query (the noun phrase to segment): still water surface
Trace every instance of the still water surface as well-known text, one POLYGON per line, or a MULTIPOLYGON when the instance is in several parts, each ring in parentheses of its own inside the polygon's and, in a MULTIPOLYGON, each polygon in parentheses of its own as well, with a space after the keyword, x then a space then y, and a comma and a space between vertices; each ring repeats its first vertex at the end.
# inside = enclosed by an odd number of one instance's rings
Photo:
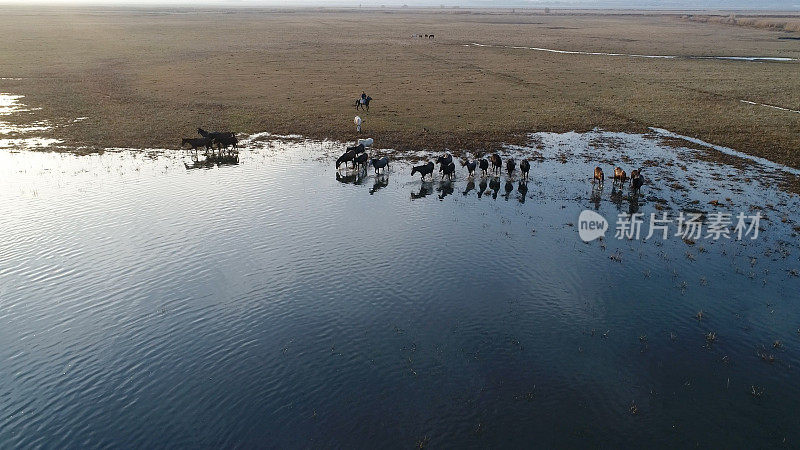
POLYGON ((307 142, 251 142, 236 165, 188 170, 183 155, 121 151, 82 157, 52 153, 0 152, 0 206, 3 236, 0 242, 0 447, 355 447, 589 445, 616 446, 669 445, 788 447, 800 445, 798 355, 800 322, 797 236, 798 198, 778 192, 771 180, 741 182, 741 169, 689 158, 700 150, 667 146, 656 137, 597 133, 536 136, 537 159, 526 191, 517 177, 469 181, 462 167, 454 183, 411 179, 409 164, 393 161, 385 177, 334 170, 331 156, 339 146, 307 142), (728 213, 760 207, 768 218, 758 241, 619 241, 612 236, 617 212, 695 209, 711 212, 716 198, 728 213), (596 161, 611 152, 633 168, 651 161, 651 183, 635 203, 607 185, 594 191, 587 179, 596 161), (578 239, 576 224, 581 209, 595 209, 613 223, 605 240, 585 244, 578 239), (670 187, 672 176, 686 188, 670 187))

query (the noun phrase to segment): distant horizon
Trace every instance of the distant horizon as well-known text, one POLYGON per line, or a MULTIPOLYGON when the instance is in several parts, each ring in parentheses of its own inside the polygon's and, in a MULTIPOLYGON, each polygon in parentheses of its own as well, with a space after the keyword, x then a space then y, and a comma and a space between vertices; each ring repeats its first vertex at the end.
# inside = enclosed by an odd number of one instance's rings
POLYGON ((267 0, 172 0, 166 1, 146 0, 0 0, 0 6, 64 7, 69 6, 140 8, 232 8, 313 9, 422 9, 445 10, 463 9, 467 10, 506 9, 523 9, 532 10, 548 8, 559 10, 604 10, 686 12, 716 12, 739 11, 766 12, 800 12, 800 4, 795 0, 771 0, 764 2, 755 2, 747 0, 702 0, 698 2, 689 0, 654 1, 606 0, 471 0, 458 1, 448 0, 370 0, 364 1, 342 0, 327 1, 311 0, 293 0, 289 1, 267 0))

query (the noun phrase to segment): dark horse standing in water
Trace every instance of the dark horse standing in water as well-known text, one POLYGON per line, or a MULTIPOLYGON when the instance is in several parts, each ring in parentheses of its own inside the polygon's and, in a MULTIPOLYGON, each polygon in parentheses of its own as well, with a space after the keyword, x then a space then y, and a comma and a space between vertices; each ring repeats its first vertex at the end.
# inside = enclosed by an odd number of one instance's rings
POLYGON ((219 150, 226 149, 231 146, 235 149, 237 149, 238 140, 233 132, 209 132, 198 127, 197 132, 204 138, 210 140, 213 148, 213 144, 216 143, 219 150))
POLYGON ((369 96, 365 97, 367 98, 358 98, 355 103, 356 109, 358 110, 363 107, 366 111, 369 111, 369 104, 372 98, 369 96))

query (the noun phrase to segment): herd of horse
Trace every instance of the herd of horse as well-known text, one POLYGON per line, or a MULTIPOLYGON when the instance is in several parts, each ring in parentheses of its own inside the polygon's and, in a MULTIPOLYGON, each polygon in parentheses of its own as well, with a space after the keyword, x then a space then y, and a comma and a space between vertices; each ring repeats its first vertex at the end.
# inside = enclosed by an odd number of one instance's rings
MULTIPOLYGON (((629 178, 631 190, 634 192, 638 193, 644 183, 644 177, 642 174, 642 168, 632 170, 629 178)), ((612 184, 616 185, 618 182, 621 187, 628 181, 628 177, 625 171, 621 167, 617 166, 614 170, 613 175, 612 184)), ((599 167, 595 167, 593 175, 592 184, 597 183, 600 185, 604 184, 605 176, 603 170, 599 167)))
MULTIPOLYGON (((466 167, 469 176, 474 176, 476 169, 480 168, 482 172, 482 177, 485 177, 491 166, 492 173, 499 175, 502 171, 503 162, 501 157, 497 153, 493 153, 488 159, 482 158, 470 161, 469 159, 461 160, 461 166, 466 167)), ((436 159, 442 179, 452 180, 455 175, 456 167, 451 154, 446 153, 436 159)), ((412 167, 412 176, 419 172, 423 180, 429 175, 432 180, 435 166, 433 162, 430 161, 425 164, 412 167)), ((528 178, 531 165, 527 159, 523 159, 519 164, 519 167, 523 180, 528 178)), ((516 162, 513 157, 506 160, 506 170, 510 178, 518 168, 516 162)))
MULTIPOLYGON (((345 152, 336 161, 337 171, 342 164, 352 163, 353 168, 358 170, 365 169, 368 164, 373 166, 377 175, 379 169, 384 169, 388 164, 388 158, 369 159, 362 139, 357 145, 346 148, 345 152)), ((455 177, 456 167, 452 154, 446 153, 431 161, 411 167, 411 175, 420 174, 422 181, 429 177, 432 181, 437 163, 442 180, 451 180, 455 177)), ((503 160, 499 154, 493 153, 487 158, 481 158, 473 160, 466 159, 461 161, 461 166, 466 168, 470 178, 474 177, 477 169, 482 171, 481 177, 485 179, 490 170, 493 175, 500 175, 503 170, 503 160)), ((626 181, 630 181, 630 189, 633 194, 638 194, 645 181, 641 168, 632 170, 630 179, 621 167, 614 168, 613 182, 614 186, 623 187, 626 181)), ((505 160, 505 169, 510 179, 518 168, 521 174, 521 184, 529 178, 531 164, 528 159, 522 159, 518 165, 514 158, 510 157, 505 160)), ((592 182, 602 185, 605 179, 604 171, 599 167, 595 167, 592 182)), ((371 138, 368 145, 372 144, 371 138)))
MULTIPOLYGON (((369 159, 365 147, 372 145, 372 139, 365 140, 361 139, 356 145, 347 147, 345 152, 336 161, 337 171, 343 163, 346 167, 349 162, 354 169, 360 170, 368 165, 374 166, 376 174, 380 170, 384 170, 389 161, 387 157, 369 159)), ((446 153, 436 159, 436 163, 429 161, 424 164, 412 167, 411 175, 420 174, 423 180, 427 177, 433 178, 435 164, 438 164, 442 179, 452 180, 455 176, 456 168, 452 154, 446 153)), ((471 161, 467 159, 461 162, 461 166, 467 168, 469 176, 474 176, 477 168, 481 169, 485 178, 491 164, 492 173, 501 174, 503 165, 502 158, 495 152, 487 159, 483 158, 471 161)), ((531 165, 527 159, 523 159, 519 164, 520 173, 524 179, 528 178, 531 165)), ((516 161, 509 157, 506 161, 506 172, 512 177, 517 167, 516 161)))
MULTIPOLYGON (((238 140, 233 132, 209 132, 198 127, 199 138, 182 138, 181 146, 189 145, 196 152, 201 148, 215 152, 215 144, 221 158, 227 151, 229 156, 233 154, 231 147, 234 151, 238 150, 238 140)), ((337 170, 344 164, 351 163, 354 169, 364 170, 368 165, 373 167, 376 174, 384 172, 389 163, 388 157, 370 158, 365 149, 373 145, 373 139, 359 139, 356 145, 347 147, 345 152, 336 161, 337 170)), ((446 153, 437 158, 435 163, 431 161, 412 167, 411 175, 420 174, 423 181, 428 176, 432 180, 436 163, 438 165, 442 180, 446 179, 451 180, 455 177, 456 167, 451 154, 446 153)), ((487 157, 473 160, 466 159, 460 162, 462 167, 466 167, 469 176, 473 177, 478 167, 482 172, 482 177, 486 177, 491 165, 492 174, 502 174, 503 160, 496 152, 487 157)), ((629 178, 624 170, 620 167, 615 167, 613 174, 613 184, 624 185, 626 181, 630 180, 631 192, 638 193, 644 183, 644 177, 641 168, 632 170, 629 178)), ((524 180, 528 180, 531 164, 527 159, 522 159, 519 163, 519 169, 524 180)), ((595 167, 591 183, 602 185, 605 180, 604 171, 599 167, 595 167)), ((514 158, 508 157, 505 162, 506 172, 511 178, 518 167, 514 158)), ((238 151, 235 158, 238 164, 238 151)), ((367 97, 367 105, 371 97, 367 97)), ((361 105, 359 99, 356 105, 361 105)))
POLYGON ((368 139, 360 139, 355 146, 347 147, 345 152, 337 159, 336 164, 337 170, 343 164, 351 163, 354 169, 366 169, 367 165, 371 165, 375 170, 376 175, 381 171, 385 172, 386 167, 388 166, 389 160, 386 156, 379 158, 370 158, 366 152, 366 148, 372 145, 374 139, 368 139))
POLYGON ((215 150, 214 146, 216 145, 216 150, 221 154, 232 151, 228 149, 238 150, 238 139, 233 132, 209 132, 199 128, 196 130, 201 137, 197 138, 183 138, 181 142, 181 148, 188 144, 195 152, 201 148, 205 148, 206 152, 215 150))

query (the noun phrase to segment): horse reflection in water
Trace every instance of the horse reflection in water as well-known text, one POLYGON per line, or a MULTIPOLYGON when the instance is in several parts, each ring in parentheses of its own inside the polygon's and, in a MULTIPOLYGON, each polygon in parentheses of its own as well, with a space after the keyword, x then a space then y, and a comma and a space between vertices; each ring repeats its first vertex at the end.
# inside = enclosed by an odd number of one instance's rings
POLYGON ((411 192, 411 200, 417 199, 424 198, 432 192, 432 182, 422 182, 418 192, 411 192))
POLYGON ((388 186, 388 182, 389 178, 387 174, 379 174, 375 176, 375 180, 373 186, 369 191, 370 195, 387 186, 388 186))
POLYGON ((193 155, 190 163, 184 162, 185 167, 187 170, 198 169, 206 169, 214 167, 233 165, 239 165, 239 157, 238 152, 230 152, 226 153, 214 154, 216 153, 207 154, 203 156, 193 155))
POLYGON ((599 210, 601 201, 602 201, 603 185, 601 184, 592 184, 590 200, 594 205, 594 210, 599 210))
POLYGON ((499 177, 493 177, 489 183, 489 187, 492 191, 492 199, 496 199, 500 190, 500 181, 499 177))
POLYGON ((508 201, 512 192, 514 188, 513 183, 509 180, 507 180, 504 186, 505 193, 504 196, 505 200, 508 201))
POLYGON ((348 184, 360 185, 366 177, 366 169, 362 169, 364 170, 355 171, 351 173, 343 175, 339 172, 336 172, 335 176, 337 181, 341 183, 348 184))
MULTIPOLYGON (((467 196, 471 191, 475 189, 475 185, 474 180, 470 179, 467 184, 465 189, 462 193, 463 196, 467 196)), ((478 194, 480 197, 480 192, 478 194)))
POLYGON ((437 191, 440 192, 439 199, 442 200, 448 195, 452 194, 454 191, 454 187, 452 181, 446 180, 441 180, 437 189, 437 191))
POLYGON ((624 197, 622 189, 617 189, 615 185, 612 185, 612 191, 610 197, 611 201, 616 205, 618 211, 622 211, 622 204, 624 197))
POLYGON ((527 181, 520 180, 518 186, 518 190, 519 194, 518 199, 519 203, 524 204, 527 196, 528 187, 527 186, 527 181))
POLYGON ((622 211, 624 209, 623 202, 627 200, 628 204, 627 214, 636 214, 639 210, 639 196, 638 192, 631 190, 625 197, 623 187, 616 188, 612 187, 610 198, 613 204, 614 203, 618 211, 622 211))
POLYGON ((628 194, 629 208, 628 213, 632 215, 639 211, 639 192, 632 192, 628 194))
POLYGON ((480 182, 479 184, 478 193, 477 191, 478 198, 481 198, 483 194, 487 191, 487 181, 484 177, 480 182))

